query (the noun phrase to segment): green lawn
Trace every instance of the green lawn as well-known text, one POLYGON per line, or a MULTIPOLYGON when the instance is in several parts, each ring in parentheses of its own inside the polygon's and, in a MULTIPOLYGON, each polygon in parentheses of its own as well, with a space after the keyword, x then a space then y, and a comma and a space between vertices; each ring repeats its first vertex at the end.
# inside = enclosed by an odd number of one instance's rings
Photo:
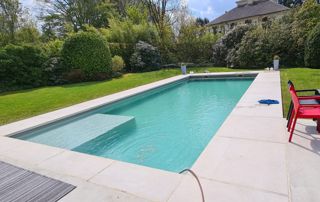
POLYGON ((294 83, 295 87, 297 90, 302 89, 316 89, 314 88, 320 89, 320 69, 299 68, 292 68, 290 69, 285 69, 281 70, 281 80, 282 94, 283 102, 284 116, 286 116, 290 102, 290 97, 289 92, 287 86, 287 81, 290 80, 294 83))
MULTIPOLYGON (((46 87, 28 90, 0 94, 0 125, 6 124, 15 121, 30 117, 51 111, 103 96, 118 92, 152 82, 174 76, 180 74, 180 69, 169 69, 152 72, 144 73, 127 74, 120 78, 102 82, 92 82, 52 87, 46 87)), ((297 68, 293 69, 287 69, 281 70, 283 97, 285 114, 289 104, 289 96, 286 85, 287 80, 290 79, 295 83, 297 89, 316 88, 320 88, 320 70, 301 68, 297 68)), ((194 68, 188 69, 188 71, 201 72, 207 70, 211 72, 245 71, 242 69, 234 69, 222 68, 194 68)))
MULTIPOLYGON (((103 96, 118 92, 152 82, 174 76, 180 74, 180 69, 169 69, 167 70, 162 70, 153 72, 143 73, 127 74, 120 78, 102 82, 91 82, 76 84, 51 87, 46 87, 28 90, 12 92, 3 94, 0 94, 0 125, 6 124, 15 121, 41 114, 72 105, 103 96)), ((242 70, 237 70, 225 68, 192 68, 187 71, 204 72, 206 69, 211 72, 241 71, 242 70)))

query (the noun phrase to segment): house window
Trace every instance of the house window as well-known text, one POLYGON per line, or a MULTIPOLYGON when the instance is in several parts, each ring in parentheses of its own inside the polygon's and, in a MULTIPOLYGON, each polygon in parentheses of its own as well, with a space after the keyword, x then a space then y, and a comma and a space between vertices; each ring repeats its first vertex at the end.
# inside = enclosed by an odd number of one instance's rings
POLYGON ((268 17, 264 17, 263 19, 262 17, 262 26, 264 29, 269 28, 270 28, 271 24, 271 22, 268 17))
POLYGON ((249 24, 247 25, 252 24, 252 20, 250 19, 246 20, 245 19, 245 24, 249 24))
POLYGON ((235 28, 237 24, 235 23, 231 23, 230 25, 230 29, 231 29, 235 28))

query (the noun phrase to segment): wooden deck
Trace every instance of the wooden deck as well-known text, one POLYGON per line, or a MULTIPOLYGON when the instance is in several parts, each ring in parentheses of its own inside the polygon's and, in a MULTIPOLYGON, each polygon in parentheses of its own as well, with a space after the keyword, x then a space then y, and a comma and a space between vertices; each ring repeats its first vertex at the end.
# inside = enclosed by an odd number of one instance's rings
POLYGON ((35 173, 0 161, 0 201, 35 201, 52 202, 57 201, 73 190, 75 186, 53 179, 35 173))

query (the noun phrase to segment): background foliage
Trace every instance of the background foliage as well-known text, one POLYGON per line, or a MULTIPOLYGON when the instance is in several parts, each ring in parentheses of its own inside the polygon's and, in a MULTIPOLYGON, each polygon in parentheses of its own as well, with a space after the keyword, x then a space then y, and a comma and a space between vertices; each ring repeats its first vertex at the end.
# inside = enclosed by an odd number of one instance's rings
POLYGON ((252 25, 239 27, 228 33, 214 33, 209 31, 208 19, 194 18, 187 6, 179 0, 94 0, 90 1, 76 0, 61 0, 37 1, 41 10, 36 17, 31 17, 28 10, 22 7, 19 0, 1 0, 0 5, 0 92, 15 89, 31 88, 44 85, 56 85, 65 83, 107 79, 113 76, 118 78, 122 73, 131 72, 150 71, 168 67, 178 67, 182 62, 193 66, 211 64, 218 66, 249 68, 264 68, 272 65, 272 60, 275 55, 279 55, 281 65, 289 67, 304 66, 319 68, 320 64, 318 58, 319 36, 320 6, 315 0, 297 1, 282 1, 279 2, 292 8, 284 17, 271 23, 267 26, 256 26, 252 25))

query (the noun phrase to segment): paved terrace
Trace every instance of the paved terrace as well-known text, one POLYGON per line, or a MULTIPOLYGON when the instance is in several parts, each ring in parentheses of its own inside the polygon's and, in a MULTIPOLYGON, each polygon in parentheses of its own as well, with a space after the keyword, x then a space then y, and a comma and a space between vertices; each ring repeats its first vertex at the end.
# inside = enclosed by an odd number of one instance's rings
MULTIPOLYGON (((195 163, 192 168, 198 175, 202 184, 206 201, 217 201, 221 202, 246 201, 250 202, 263 201, 283 202, 288 201, 320 201, 320 170, 320 141, 315 129, 315 123, 311 121, 299 121, 292 145, 287 143, 288 135, 285 126, 285 121, 282 117, 282 105, 257 105, 258 100, 267 98, 281 100, 280 77, 280 72, 260 72, 255 80, 227 119, 195 163)), ((199 188, 194 178, 188 174, 178 174, 104 158, 97 157, 39 144, 13 139, 7 136, 89 109, 139 92, 182 79, 188 76, 178 76, 119 93, 25 120, 0 127, 0 160, 77 186, 77 188, 60 201, 188 201, 193 202, 202 200, 199 188)), ((230 75, 234 73, 221 73, 230 75)))

